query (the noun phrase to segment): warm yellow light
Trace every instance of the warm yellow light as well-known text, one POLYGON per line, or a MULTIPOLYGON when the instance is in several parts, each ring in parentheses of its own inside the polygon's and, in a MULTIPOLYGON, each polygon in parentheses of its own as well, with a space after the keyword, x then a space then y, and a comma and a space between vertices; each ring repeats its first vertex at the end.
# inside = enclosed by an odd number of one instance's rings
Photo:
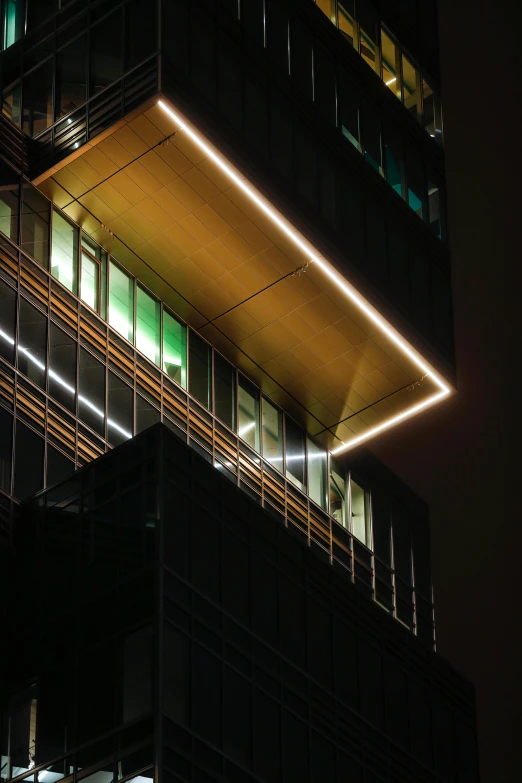
POLYGON ((384 83, 388 86, 392 84, 392 83, 396 81, 396 77, 394 77, 388 81, 387 81, 384 83))
POLYGON ((450 393, 450 388, 445 382, 396 331, 356 290, 352 285, 337 272, 333 266, 322 257, 318 252, 243 176, 179 113, 171 108, 163 101, 159 100, 158 105, 187 135, 227 176, 235 184, 264 212, 305 255, 309 261, 315 263, 322 271, 422 372, 425 377, 429 377, 439 389, 437 393, 421 403, 369 430, 363 435, 354 438, 333 450, 332 454, 343 452, 369 439, 380 432, 434 404, 450 393))

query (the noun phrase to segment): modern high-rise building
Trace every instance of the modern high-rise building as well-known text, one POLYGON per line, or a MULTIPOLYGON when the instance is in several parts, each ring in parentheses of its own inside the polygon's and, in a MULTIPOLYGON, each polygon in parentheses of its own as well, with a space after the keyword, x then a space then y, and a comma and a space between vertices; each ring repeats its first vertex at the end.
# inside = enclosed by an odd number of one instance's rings
POLYGON ((362 0, 83 0, 4 0, 1 5, 0 230, 0 526, 3 540, 1 781, 88 783, 198 781, 355 781, 466 782, 477 781, 473 689, 436 654, 427 508, 364 449, 382 432, 442 402, 453 390, 454 372, 449 259, 444 214, 444 162, 435 9, 432 0, 378 3, 362 0))

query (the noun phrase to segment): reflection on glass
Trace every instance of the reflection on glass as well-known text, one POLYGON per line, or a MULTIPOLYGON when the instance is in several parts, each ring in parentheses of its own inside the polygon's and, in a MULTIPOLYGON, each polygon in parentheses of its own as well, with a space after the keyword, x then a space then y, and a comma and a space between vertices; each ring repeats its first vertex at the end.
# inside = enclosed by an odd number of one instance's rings
POLYGON ((136 393, 136 433, 142 432, 143 430, 147 429, 160 421, 160 414, 158 410, 151 405, 140 395, 136 393))
POLYGON ((0 231, 9 238, 16 242, 18 238, 18 211, 19 175, 10 167, 2 163, 0 166, 0 231))
POLYGON ((210 409, 210 390, 211 378, 210 367, 211 357, 210 346, 195 333, 191 330, 189 340, 189 392, 208 409, 210 409))
POLYGON ((381 51, 382 73, 382 78, 386 86, 399 98, 401 94, 400 90, 399 67, 399 59, 398 46, 381 27, 381 51))
POLYGON ((133 288, 134 290, 133 279, 111 260, 110 265, 109 294, 109 316, 108 321, 111 326, 130 342, 133 342, 133 288))
POLYGON ((354 0, 343 0, 338 5, 338 26, 341 31, 350 44, 356 48, 355 24, 354 17, 354 0))
POLYGON ((52 239, 51 262, 51 274, 69 290, 75 294, 76 289, 76 274, 78 254, 78 229, 70 223, 58 212, 53 209, 52 220, 52 239))
POLYGON ((45 388, 46 348, 47 318, 22 298, 20 299, 19 322, 18 369, 32 381, 43 389, 45 388))
POLYGON ((17 84, 9 93, 2 95, 2 114, 16 126, 21 128, 21 93, 20 84, 17 84))
POLYGON ((304 492, 306 488, 305 477, 305 432, 292 420, 287 416, 285 417, 286 443, 286 475, 288 479, 304 492))
POLYGON ((121 76, 123 63, 122 18, 122 10, 119 9, 91 28, 90 39, 90 60, 91 96, 112 84, 121 76))
POLYGON ((12 364, 14 357, 15 335, 16 297, 16 292, 9 286, 0 281, 0 355, 12 364))
POLYGON ((423 78, 422 81, 423 109, 423 125, 427 132, 433 137, 435 137, 435 110, 434 95, 433 91, 427 82, 423 78))
POLYGON ((404 160, 402 142, 400 137, 390 125, 386 125, 385 145, 386 167, 386 179, 391 186, 401 197, 405 198, 404 165, 404 160))
POLYGON ((429 221, 430 227, 434 234, 440 239, 442 239, 442 225, 441 216, 440 193, 439 189, 435 182, 432 180, 428 182, 428 205, 429 221))
POLYGON ((21 37, 23 29, 24 9, 24 5, 23 0, 5 0, 4 11, 4 32, 3 49, 7 49, 21 37))
POLYGON ((99 300, 99 264, 83 251, 82 254, 81 280, 80 293, 80 299, 94 310, 98 312, 99 300))
POLYGON ((53 323, 51 321, 49 336, 49 394, 75 414, 76 376, 76 349, 77 343, 67 334, 53 323))
POLYGON ((160 303, 154 298, 138 286, 137 291, 136 320, 136 347, 140 351, 149 359, 160 367, 160 349, 161 345, 160 334, 160 326, 161 322, 160 309, 160 303))
POLYGON ((260 448, 259 437, 259 392, 257 388, 240 374, 238 386, 238 435, 249 444, 255 451, 259 452, 260 448))
POLYGON ((101 436, 105 438, 105 367, 86 350, 80 345, 78 396, 78 405, 79 417, 90 427, 101 436))
POLYGON ((56 56, 56 92, 55 103, 56 119, 66 115, 85 102, 87 95, 87 32, 59 51, 56 56))
POLYGON ((327 456, 326 450, 322 448, 309 438, 307 440, 308 468, 308 491, 310 498, 325 510, 328 508, 328 502, 326 488, 327 456))
POLYGON ((108 439, 115 446, 132 437, 133 433, 133 390, 116 375, 110 371, 108 373, 108 439))
POLYGON ((271 403, 267 398, 263 396, 262 401, 262 439, 263 457, 281 472, 283 472, 283 436, 282 411, 271 403))
POLYGON ((166 374, 183 388, 186 389, 186 327, 176 319, 164 308, 163 313, 163 369, 166 374))
POLYGON ((11 495, 11 477, 12 455, 12 440, 13 418, 12 414, 8 412, 4 409, 0 407, 0 488, 11 495))
POLYGON ((236 412, 235 407, 236 369, 219 354, 214 351, 214 411, 217 417, 232 430, 235 430, 235 426, 236 412))
POLYGON ((422 219, 424 216, 425 184, 422 160, 414 153, 410 149, 407 159, 407 174, 408 204, 422 219))
POLYGON ((363 99, 362 108, 362 123, 363 127, 362 134, 362 138, 364 146, 364 157, 383 177, 382 158, 381 135, 381 120, 379 111, 374 106, 374 105, 363 99))
POLYGON ((403 54, 402 59, 403 95, 403 103, 411 114, 419 121, 421 120, 420 85, 420 77, 416 69, 407 57, 403 54))
POLYGON ((330 510, 330 514, 338 523, 347 528, 347 501, 346 478, 346 472, 336 462, 332 457, 330 463, 330 488, 329 492, 330 510))
POLYGON ((49 127, 53 122, 53 63, 52 58, 24 78, 22 93, 23 97, 22 120, 22 130, 30 136, 34 137, 49 127))
POLYGON ((369 548, 371 547, 371 531, 370 508, 370 500, 369 493, 352 479, 350 480, 351 500, 351 514, 352 532, 355 537, 369 548))
POLYGON ((48 443, 47 448, 46 473, 46 486, 48 487, 60 481, 74 471, 75 467, 74 463, 59 451, 48 443))
POLYGON ((22 187, 22 249, 39 264, 48 270, 49 254, 49 238, 50 204, 47 198, 29 183, 24 183, 22 187))
MULTIPOLYGON (((19 500, 23 500, 39 491, 43 487, 44 477, 43 473, 44 467, 44 440, 19 421, 16 421, 15 444, 14 496, 19 500)), ((19 758, 19 762, 12 761, 17 767, 21 767, 19 774, 25 770, 25 762, 27 745, 23 744, 24 751, 19 758)), ((22 751, 22 742, 11 746, 15 752, 22 751)))

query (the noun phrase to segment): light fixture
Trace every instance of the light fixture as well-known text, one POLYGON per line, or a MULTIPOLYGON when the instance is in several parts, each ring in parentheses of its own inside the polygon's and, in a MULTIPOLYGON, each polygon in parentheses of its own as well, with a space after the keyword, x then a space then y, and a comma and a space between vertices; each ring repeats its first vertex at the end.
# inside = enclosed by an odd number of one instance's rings
POLYGON ((384 83, 388 86, 392 84, 392 83, 396 81, 396 77, 394 77, 388 81, 387 81, 384 83))
POLYGON ((321 257, 319 253, 270 203, 266 198, 215 149, 207 139, 203 137, 185 117, 166 104, 164 100, 159 100, 158 105, 194 143, 255 205, 302 251, 309 261, 315 263, 327 278, 337 286, 349 300, 375 324, 399 350, 413 362, 420 371, 436 385, 438 391, 426 400, 372 428, 362 435, 355 437, 333 450, 333 454, 341 453, 371 438, 381 432, 433 405, 450 394, 450 388, 440 376, 358 292, 348 281, 339 274, 331 264, 321 257))

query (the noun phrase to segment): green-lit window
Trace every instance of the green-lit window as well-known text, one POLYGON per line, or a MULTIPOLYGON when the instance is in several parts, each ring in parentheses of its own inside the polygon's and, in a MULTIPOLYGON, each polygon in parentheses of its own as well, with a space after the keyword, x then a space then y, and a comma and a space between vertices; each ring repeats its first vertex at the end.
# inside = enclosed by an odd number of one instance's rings
POLYGON ((61 283, 72 292, 76 294, 77 284, 78 250, 79 232, 78 228, 70 223, 57 211, 53 211, 52 226, 51 274, 61 283))
POLYGON ((80 285, 80 297, 89 307, 98 312, 99 302, 99 265, 97 261, 93 259, 86 253, 82 250, 81 284, 80 285))
POLYGON ((352 479, 350 481, 351 503, 351 521, 352 535, 368 547, 371 548, 371 526, 370 497, 369 492, 362 487, 352 479))
POLYGON ((255 451, 259 452, 259 392, 257 388, 244 377, 239 376, 238 393, 238 435, 251 446, 255 451))
POLYGON ((134 329, 133 325, 134 309, 134 286, 133 279, 111 260, 110 265, 109 294, 109 307, 108 322, 117 332, 131 342, 133 342, 134 329))
POLYGON ((340 524, 345 527, 349 527, 347 521, 347 499, 346 476, 346 472, 332 457, 330 460, 330 482, 329 491, 330 513, 333 518, 340 524))
POLYGON ((187 384, 186 373, 186 327, 181 323, 166 310, 164 308, 163 313, 163 351, 162 368, 166 374, 183 388, 186 389, 187 384))
POLYGON ((161 341, 160 337, 161 327, 160 303, 138 286, 137 291, 136 320, 136 348, 154 363, 160 366, 160 353, 161 341))
POLYGON ((23 0, 5 0, 4 9, 4 33, 3 48, 6 49, 18 40, 22 34, 24 11, 24 4, 23 0))
POLYGON ((327 484, 326 480, 327 466, 327 451, 309 438, 308 437, 307 442, 308 478, 308 493, 311 499, 324 509, 327 510, 327 493, 326 488, 327 484))
POLYGON ((279 471, 283 472, 283 441, 282 418, 282 411, 271 403, 270 403, 266 397, 262 397, 262 451, 264 459, 274 465, 279 471))

